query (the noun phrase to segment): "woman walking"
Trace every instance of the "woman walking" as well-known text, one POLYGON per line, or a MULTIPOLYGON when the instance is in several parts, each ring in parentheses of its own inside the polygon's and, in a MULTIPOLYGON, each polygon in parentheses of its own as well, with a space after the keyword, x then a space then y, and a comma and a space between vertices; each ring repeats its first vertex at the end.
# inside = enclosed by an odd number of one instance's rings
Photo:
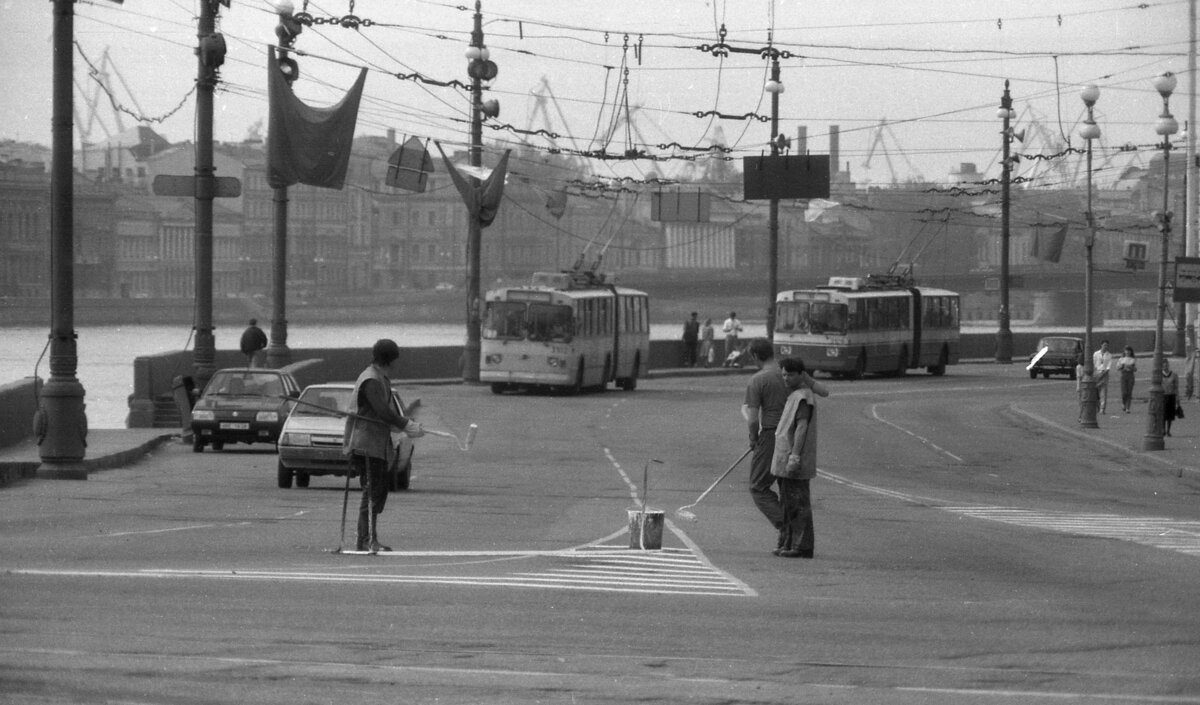
POLYGON ((1122 357, 1118 359, 1116 366, 1120 376, 1120 386, 1122 407, 1125 413, 1130 413, 1132 400, 1132 395, 1136 370, 1136 359, 1132 346, 1125 346, 1122 357))

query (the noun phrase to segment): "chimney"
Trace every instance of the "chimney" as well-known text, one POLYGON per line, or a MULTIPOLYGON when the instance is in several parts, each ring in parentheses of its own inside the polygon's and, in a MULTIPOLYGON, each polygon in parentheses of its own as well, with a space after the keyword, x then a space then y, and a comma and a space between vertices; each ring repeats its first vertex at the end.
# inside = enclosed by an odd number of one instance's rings
POLYGON ((795 153, 799 155, 808 155, 807 136, 807 126, 799 126, 797 129, 796 152, 795 153))
POLYGON ((386 134, 388 143, 393 145, 396 143, 395 138, 395 128, 388 128, 386 134))
POLYGON ((831 125, 829 132, 830 147, 829 148, 830 165, 833 170, 837 171, 839 163, 839 156, 840 129, 838 125, 831 125))

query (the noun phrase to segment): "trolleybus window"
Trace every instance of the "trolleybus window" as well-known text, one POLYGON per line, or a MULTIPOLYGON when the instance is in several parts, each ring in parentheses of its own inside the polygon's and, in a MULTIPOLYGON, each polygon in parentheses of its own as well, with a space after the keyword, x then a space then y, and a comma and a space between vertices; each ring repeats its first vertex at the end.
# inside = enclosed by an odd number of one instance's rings
POLYGON ((530 341, 540 341, 568 342, 572 339, 573 331, 572 311, 570 306, 545 304, 530 304, 527 316, 530 341))
POLYGON ((487 339, 500 339, 519 340, 525 338, 525 314, 526 304, 518 302, 492 302, 487 307, 483 330, 483 337, 487 339))

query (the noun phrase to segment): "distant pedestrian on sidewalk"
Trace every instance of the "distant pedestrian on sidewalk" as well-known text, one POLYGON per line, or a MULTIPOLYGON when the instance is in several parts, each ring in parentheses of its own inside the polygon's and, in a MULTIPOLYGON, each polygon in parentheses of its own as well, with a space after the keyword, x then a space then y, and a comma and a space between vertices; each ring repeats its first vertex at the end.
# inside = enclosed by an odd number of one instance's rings
POLYGON ((710 367, 714 362, 715 353, 714 348, 714 329, 712 319, 708 317, 701 328, 700 359, 704 367, 710 367))
POLYGON ((738 320, 736 312, 730 312, 729 317, 724 321, 722 329, 724 334, 724 345, 725 359, 728 360, 730 354, 739 348, 738 344, 740 334, 743 329, 741 322, 738 320))
POLYGON ((1117 360, 1116 367, 1119 374, 1122 408, 1125 413, 1130 413, 1135 376, 1137 368, 1135 354, 1131 346, 1125 346, 1122 357, 1117 360))
POLYGON ((1181 411, 1178 397, 1179 387, 1179 376, 1170 370, 1169 358, 1164 357, 1162 361, 1163 412, 1164 426, 1164 432, 1166 436, 1170 436, 1173 423, 1181 411))
POLYGON ((1106 412, 1109 376, 1113 365, 1113 358, 1109 348, 1109 340, 1103 340, 1099 349, 1093 355, 1093 365, 1096 387, 1098 391, 1101 415, 1106 412))
POLYGON ((684 321, 683 325, 682 338, 684 350, 683 361, 683 366, 688 367, 693 367, 697 365, 699 343, 700 325, 697 312, 692 312, 689 318, 684 321))
POLYGON ((250 318, 248 327, 244 331, 240 340, 240 350, 247 359, 247 367, 262 367, 262 362, 260 352, 266 348, 268 344, 267 336, 262 329, 258 327, 256 319, 250 318))

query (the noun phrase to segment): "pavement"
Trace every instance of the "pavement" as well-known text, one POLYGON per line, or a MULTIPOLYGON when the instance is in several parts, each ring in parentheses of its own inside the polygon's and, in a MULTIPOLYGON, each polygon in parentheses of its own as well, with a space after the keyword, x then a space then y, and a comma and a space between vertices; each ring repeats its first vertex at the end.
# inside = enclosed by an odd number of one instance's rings
MULTIPOLYGON (((1129 455, 1131 464, 1159 469, 1181 477, 1185 474, 1200 478, 1200 403, 1196 400, 1187 400, 1183 405, 1188 417, 1175 422, 1172 435, 1163 439, 1164 450, 1145 451, 1148 420, 1146 398, 1135 398, 1131 413, 1121 413, 1119 400, 1111 400, 1106 413, 1097 415, 1097 428, 1085 428, 1079 424, 1079 404, 1073 396, 1065 396, 1060 400, 1041 402, 1013 402, 1008 407, 1012 413, 1048 431, 1085 444, 1096 444, 1129 455)), ((185 443, 180 430, 155 428, 89 430, 84 458, 70 468, 88 473, 128 465, 139 461, 165 443, 185 443)), ((38 472, 42 464, 36 440, 29 438, 19 443, 0 448, 0 488, 22 479, 54 474, 45 470, 38 472)), ((652 371, 648 377, 710 376, 733 374, 750 374, 754 370, 747 368, 685 368, 652 371)))

